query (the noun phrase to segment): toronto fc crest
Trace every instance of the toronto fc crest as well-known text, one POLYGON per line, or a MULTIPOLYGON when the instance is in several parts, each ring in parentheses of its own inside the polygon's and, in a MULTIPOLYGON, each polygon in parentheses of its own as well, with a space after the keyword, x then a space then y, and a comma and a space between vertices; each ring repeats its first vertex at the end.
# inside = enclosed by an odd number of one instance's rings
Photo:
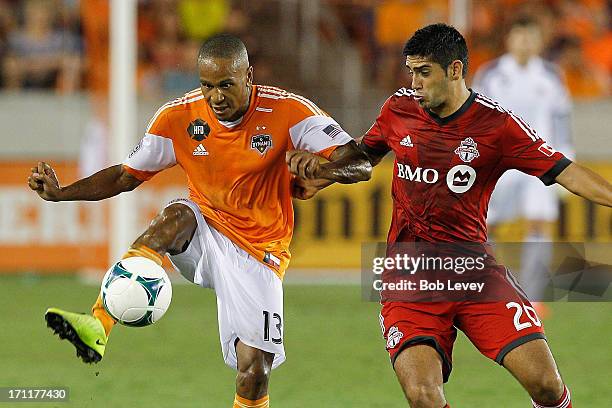
POLYGON ((454 152, 457 154, 462 161, 468 163, 480 156, 479 152, 477 148, 477 143, 471 138, 467 138, 461 142, 459 147, 456 148, 454 152))
POLYGON ((386 345, 387 349, 392 349, 396 347, 400 342, 404 335, 396 326, 392 326, 389 330, 387 336, 387 343, 386 345))

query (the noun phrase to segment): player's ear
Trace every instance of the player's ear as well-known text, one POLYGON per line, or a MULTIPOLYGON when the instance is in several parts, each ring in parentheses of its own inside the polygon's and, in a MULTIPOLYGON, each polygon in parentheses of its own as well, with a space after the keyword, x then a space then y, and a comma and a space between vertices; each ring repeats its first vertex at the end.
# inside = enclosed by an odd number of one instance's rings
POLYGON ((251 66, 250 65, 247 71, 247 83, 249 86, 253 84, 253 67, 251 66))
POLYGON ((454 60, 449 66, 448 71, 449 77, 453 80, 459 80, 462 78, 463 64, 460 60, 454 60))

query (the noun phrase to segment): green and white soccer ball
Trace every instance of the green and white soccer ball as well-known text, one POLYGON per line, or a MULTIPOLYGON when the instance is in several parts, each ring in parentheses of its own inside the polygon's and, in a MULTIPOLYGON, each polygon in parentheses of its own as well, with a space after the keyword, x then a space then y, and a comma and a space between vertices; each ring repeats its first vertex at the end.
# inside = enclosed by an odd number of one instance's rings
POLYGON ((142 327, 150 325, 159 320, 167 310, 170 304, 172 296, 172 288, 171 283, 164 269, 152 260, 142 257, 130 257, 117 262, 108 270, 103 279, 101 287, 101 295, 105 309, 112 317, 123 325, 135 327, 142 327))

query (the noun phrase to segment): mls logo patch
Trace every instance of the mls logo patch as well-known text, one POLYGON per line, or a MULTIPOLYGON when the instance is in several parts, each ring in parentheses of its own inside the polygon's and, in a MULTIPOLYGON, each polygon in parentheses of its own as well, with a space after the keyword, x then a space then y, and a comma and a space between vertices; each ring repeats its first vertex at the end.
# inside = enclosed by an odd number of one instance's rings
POLYGON ((387 339, 386 348, 388 349, 392 349, 396 347, 399 343, 403 337, 404 335, 396 326, 392 326, 389 330, 387 335, 387 339))
POLYGON ((186 130, 191 138, 199 142, 205 139, 209 135, 210 131, 210 126, 203 120, 198 118, 191 122, 186 130))
POLYGON ((272 140, 272 136, 269 134, 258 134, 251 137, 251 148, 258 151, 263 155, 266 151, 273 147, 272 140))
POLYGON ((459 156, 462 161, 468 163, 480 156, 479 152, 477 148, 477 143, 471 138, 467 138, 461 142, 459 147, 456 148, 454 152, 459 156))

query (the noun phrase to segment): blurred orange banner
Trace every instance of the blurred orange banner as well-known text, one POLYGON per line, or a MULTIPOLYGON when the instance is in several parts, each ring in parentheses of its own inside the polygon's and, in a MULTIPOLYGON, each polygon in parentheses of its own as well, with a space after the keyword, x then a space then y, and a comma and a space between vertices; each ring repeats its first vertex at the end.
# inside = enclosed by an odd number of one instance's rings
MULTIPOLYGON (((108 265, 108 200, 100 202, 68 202, 56 203, 43 201, 26 185, 31 166, 36 162, 0 162, 0 273, 31 271, 46 273, 60 273, 73 272, 89 268, 104 270, 108 265)), ((292 257, 290 269, 326 270, 333 269, 359 269, 361 260, 361 244, 365 242, 385 242, 392 210, 390 187, 393 169, 393 160, 386 160, 377 166, 371 181, 350 186, 334 185, 317 194, 312 200, 294 202, 295 216, 295 229, 291 247, 292 257)), ((556 240, 572 242, 612 242, 612 209, 594 205, 576 196, 568 195, 564 199, 554 236, 556 240)), ((155 176, 132 193, 136 232, 141 233, 165 204, 174 199, 187 196, 185 174, 176 166, 155 176)), ((77 179, 77 165, 75 161, 51 162, 63 186, 77 179)), ((524 235, 523 224, 519 221, 500 227, 500 242, 520 242, 524 235)), ((612 163, 585 163, 608 180, 612 179, 612 163)))
MULTIPOLYGON (((72 272, 84 268, 106 269, 108 262, 108 202, 46 202, 28 187, 27 180, 31 168, 37 162, 0 162, 0 272, 11 272, 32 270, 37 272, 52 273, 72 272)), ((185 176, 179 166, 159 174, 150 181, 144 184, 134 196, 137 209, 134 213, 138 232, 144 229, 164 204, 175 198, 187 196, 185 176)), ((78 165, 73 160, 62 162, 50 162, 63 186, 77 179, 78 165)))

